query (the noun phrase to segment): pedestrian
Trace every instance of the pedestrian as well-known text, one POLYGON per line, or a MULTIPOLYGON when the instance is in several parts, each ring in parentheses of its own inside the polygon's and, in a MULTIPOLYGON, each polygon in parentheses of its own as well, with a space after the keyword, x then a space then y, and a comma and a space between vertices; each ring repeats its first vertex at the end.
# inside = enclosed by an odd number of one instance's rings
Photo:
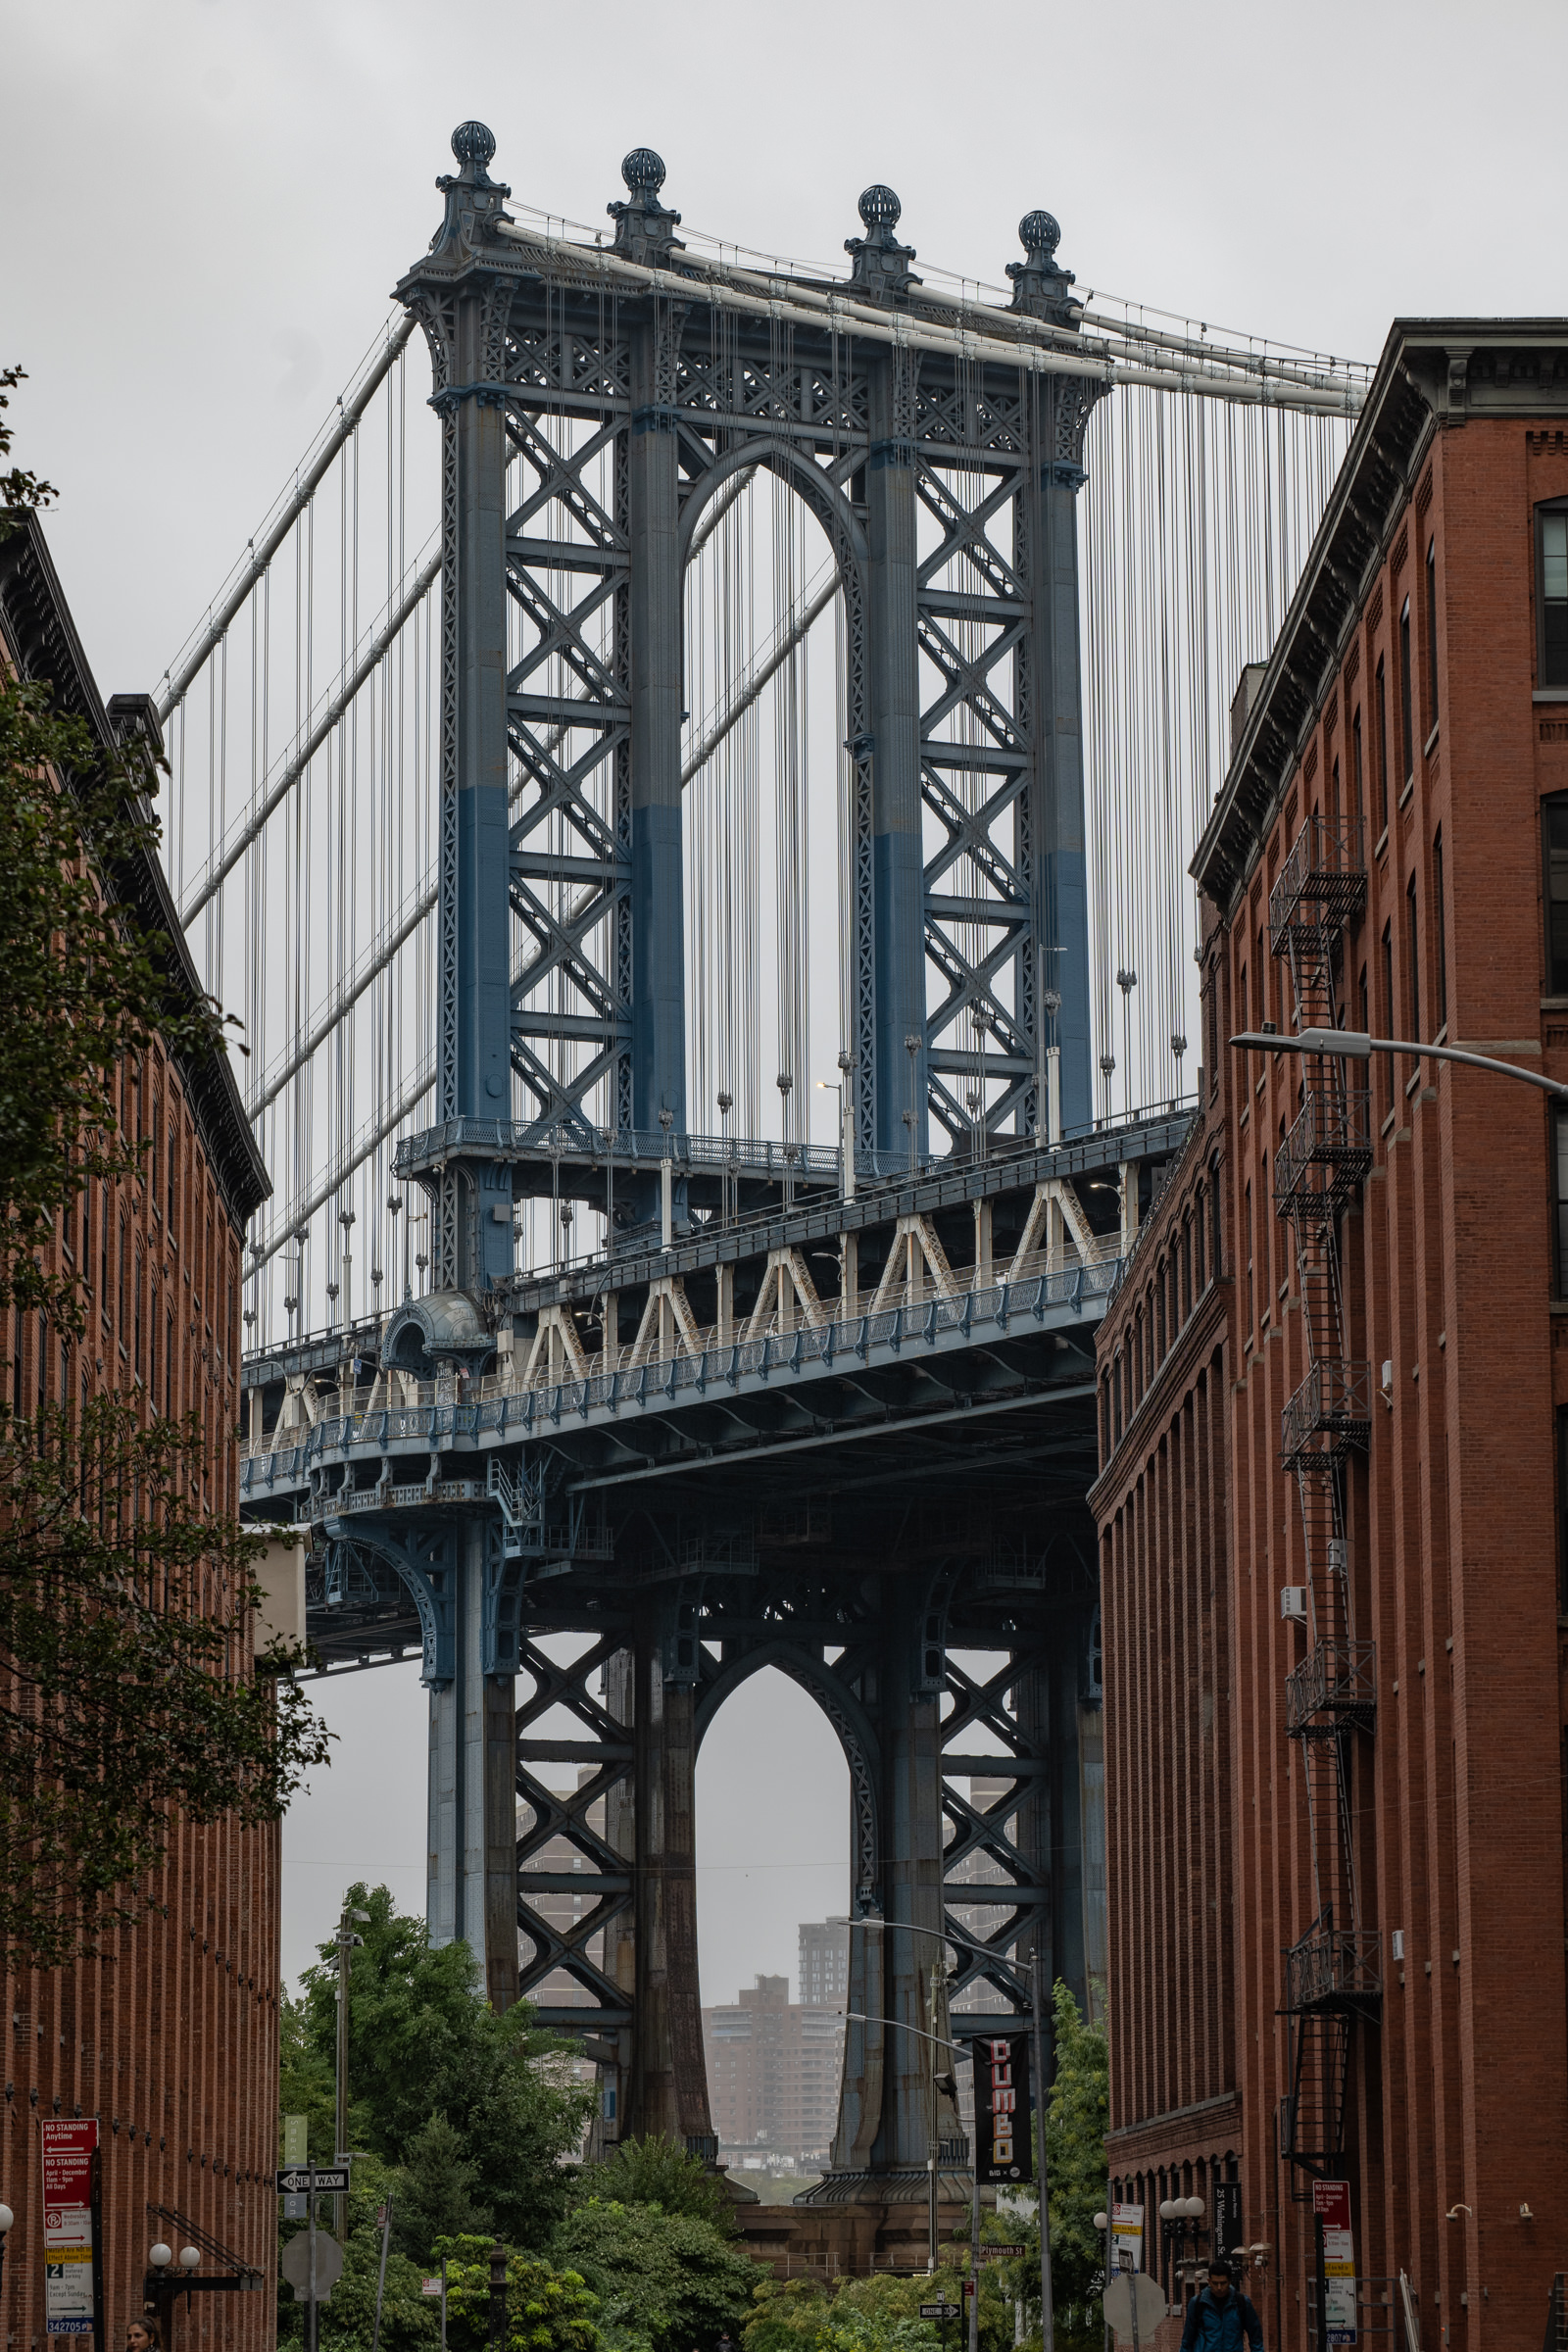
POLYGON ((735 2352, 734 2344, 726 2328, 719 2337, 716 2348, 716 2352, 735 2352))
POLYGON ((162 2352, 160 2332, 156 2324, 144 2318, 133 2318, 126 2324, 125 2352, 162 2352))
POLYGON ((1254 2352, 1262 2352, 1263 2337, 1259 2315, 1250 2300, 1234 2286, 1228 2265, 1217 2260, 1209 2266, 1206 2282, 1189 2303, 1181 2344, 1181 2352, 1242 2352, 1244 2341, 1254 2352))

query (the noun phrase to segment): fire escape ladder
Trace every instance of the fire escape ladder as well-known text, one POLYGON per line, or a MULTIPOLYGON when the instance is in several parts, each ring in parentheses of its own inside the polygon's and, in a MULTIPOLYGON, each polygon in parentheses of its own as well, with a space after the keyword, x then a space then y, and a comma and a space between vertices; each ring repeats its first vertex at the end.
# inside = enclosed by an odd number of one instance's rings
MULTIPOLYGON (((1305 1783, 1316 1921, 1285 1957, 1291 2086, 1279 2109, 1280 2155, 1293 2169, 1293 2197, 1309 2196, 1311 2178, 1341 2170, 1350 2024, 1375 2014, 1380 1993, 1378 1936, 1361 1929, 1353 1833, 1351 1736, 1373 1729, 1376 1686, 1374 1646, 1356 1636, 1345 1526, 1344 1464, 1370 1433, 1370 1370, 1349 1356, 1338 1246, 1339 1219, 1357 1195, 1372 1161, 1368 1093, 1349 1084, 1343 1056, 1303 1055, 1297 1111, 1275 1157, 1275 1210, 1293 1231, 1305 1348, 1305 1377, 1282 1412, 1281 1463, 1297 1477, 1306 1579, 1308 1653, 1287 1681, 1287 1732, 1298 1744, 1305 1783)), ((1301 827, 1270 895, 1270 946, 1291 971, 1295 1027, 1330 1030, 1340 1025, 1336 972, 1345 926, 1365 906, 1366 880, 1359 822, 1313 815, 1301 827)))

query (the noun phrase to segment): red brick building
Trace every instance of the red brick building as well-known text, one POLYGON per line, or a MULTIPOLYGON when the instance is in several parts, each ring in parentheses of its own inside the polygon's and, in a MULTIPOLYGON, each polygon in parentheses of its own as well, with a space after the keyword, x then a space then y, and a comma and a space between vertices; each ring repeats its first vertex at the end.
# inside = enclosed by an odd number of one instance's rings
POLYGON ((1363 2324, 1404 2328, 1396 2281, 1408 2278, 1414 2330, 1426 2346, 1537 2345, 1555 2275, 1568 2269, 1568 1984, 1565 1981, 1564 1665, 1568 1663, 1568 1127, 1538 1089, 1431 1060, 1230 1053, 1234 1031, 1328 1024, 1483 1051, 1568 1081, 1568 321, 1427 321, 1396 324, 1278 644, 1238 691, 1231 760, 1194 866, 1204 900, 1202 1108, 1150 1214, 1101 1340, 1102 1467, 1095 1494, 1104 1593, 1113 2174, 1124 2196, 1204 2195, 1235 2165, 1253 2292, 1284 2352, 1308 2342, 1314 2178, 1349 2180, 1363 2324))
MULTIPOLYGON (((140 2309, 148 2246, 161 2236, 177 2248, 198 2234, 273 2277, 276 2223, 279 1832, 176 1824, 150 1891, 161 1912, 107 1939, 104 1957, 57 1971, 26 1971, 5 1977, 5 2115, 0 2196, 17 2215, 6 2251, 0 2329, 11 2352, 38 2352, 44 2338, 38 2123, 46 2117, 98 2118, 102 2151, 107 2324, 116 2342, 140 2309)), ((120 1070, 125 1127, 151 1145, 140 1181, 91 1186, 57 1221, 56 1265, 79 1272, 89 1295, 89 1326, 79 1345, 68 1345, 35 1317, 0 1312, 12 1407, 24 1413, 116 1390, 136 1396, 144 1412, 200 1412, 213 1437, 205 1480, 213 1511, 232 1514, 236 1497, 241 1250, 246 1221, 270 1189, 226 1063, 186 1066, 155 1045, 139 1065, 120 1070)), ((143 697, 100 700, 35 518, 0 543, 0 661, 11 672, 53 682, 57 707, 81 718, 104 745, 157 720, 143 697)), ((273 2339, 272 2295, 202 2294, 174 2316, 178 2343, 225 2344, 257 2352, 273 2339)), ((150 859, 120 886, 176 943, 180 929, 162 875, 150 859)), ((203 2272, 225 2268, 209 2250, 203 2272)))

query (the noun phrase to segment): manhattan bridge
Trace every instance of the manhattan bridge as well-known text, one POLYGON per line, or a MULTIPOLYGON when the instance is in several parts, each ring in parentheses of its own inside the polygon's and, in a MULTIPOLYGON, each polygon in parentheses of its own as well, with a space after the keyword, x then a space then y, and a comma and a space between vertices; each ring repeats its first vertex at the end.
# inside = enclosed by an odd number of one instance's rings
POLYGON ((1367 369, 1076 288, 1050 213, 1030 212, 1000 288, 915 264, 892 190, 866 187, 845 275, 683 229, 657 154, 634 150, 604 232, 513 205, 483 124, 462 124, 438 231, 396 288, 397 312, 163 684, 174 807, 165 853, 193 951, 250 1040, 242 1083, 275 1188, 247 1248, 244 1510, 306 1540, 310 1638, 329 1675, 418 1655, 429 1695, 429 1930, 470 1941, 498 2006, 524 1995, 599 2067, 598 2145, 650 2131, 712 2148, 697 1970, 695 1761, 717 1709, 759 1669, 777 1667, 816 1700, 842 1743, 851 1785, 851 2001, 838 2134, 818 2203, 924 2201, 930 2156, 956 2175, 966 2154, 935 2034, 1017 2025, 1036 1957, 1082 1994, 1103 1963, 1097 1570, 1086 1494, 1097 1464, 1095 1332, 1200 1083, 1189 1049, 1196 909, 1184 870, 1224 760, 1230 690, 1277 633, 1362 398, 1367 369))

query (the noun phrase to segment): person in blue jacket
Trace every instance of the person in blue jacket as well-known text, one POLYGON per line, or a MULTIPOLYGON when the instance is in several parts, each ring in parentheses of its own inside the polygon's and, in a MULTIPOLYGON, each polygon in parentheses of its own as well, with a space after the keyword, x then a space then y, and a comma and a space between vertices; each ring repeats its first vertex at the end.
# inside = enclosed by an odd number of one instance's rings
POLYGON ((1253 2303, 1234 2286, 1229 2269, 1223 2262, 1216 2262, 1209 2267, 1206 2283, 1189 2303, 1180 2352, 1241 2352, 1245 2342, 1254 2352, 1262 2352, 1263 2339, 1260 2319, 1253 2303))

